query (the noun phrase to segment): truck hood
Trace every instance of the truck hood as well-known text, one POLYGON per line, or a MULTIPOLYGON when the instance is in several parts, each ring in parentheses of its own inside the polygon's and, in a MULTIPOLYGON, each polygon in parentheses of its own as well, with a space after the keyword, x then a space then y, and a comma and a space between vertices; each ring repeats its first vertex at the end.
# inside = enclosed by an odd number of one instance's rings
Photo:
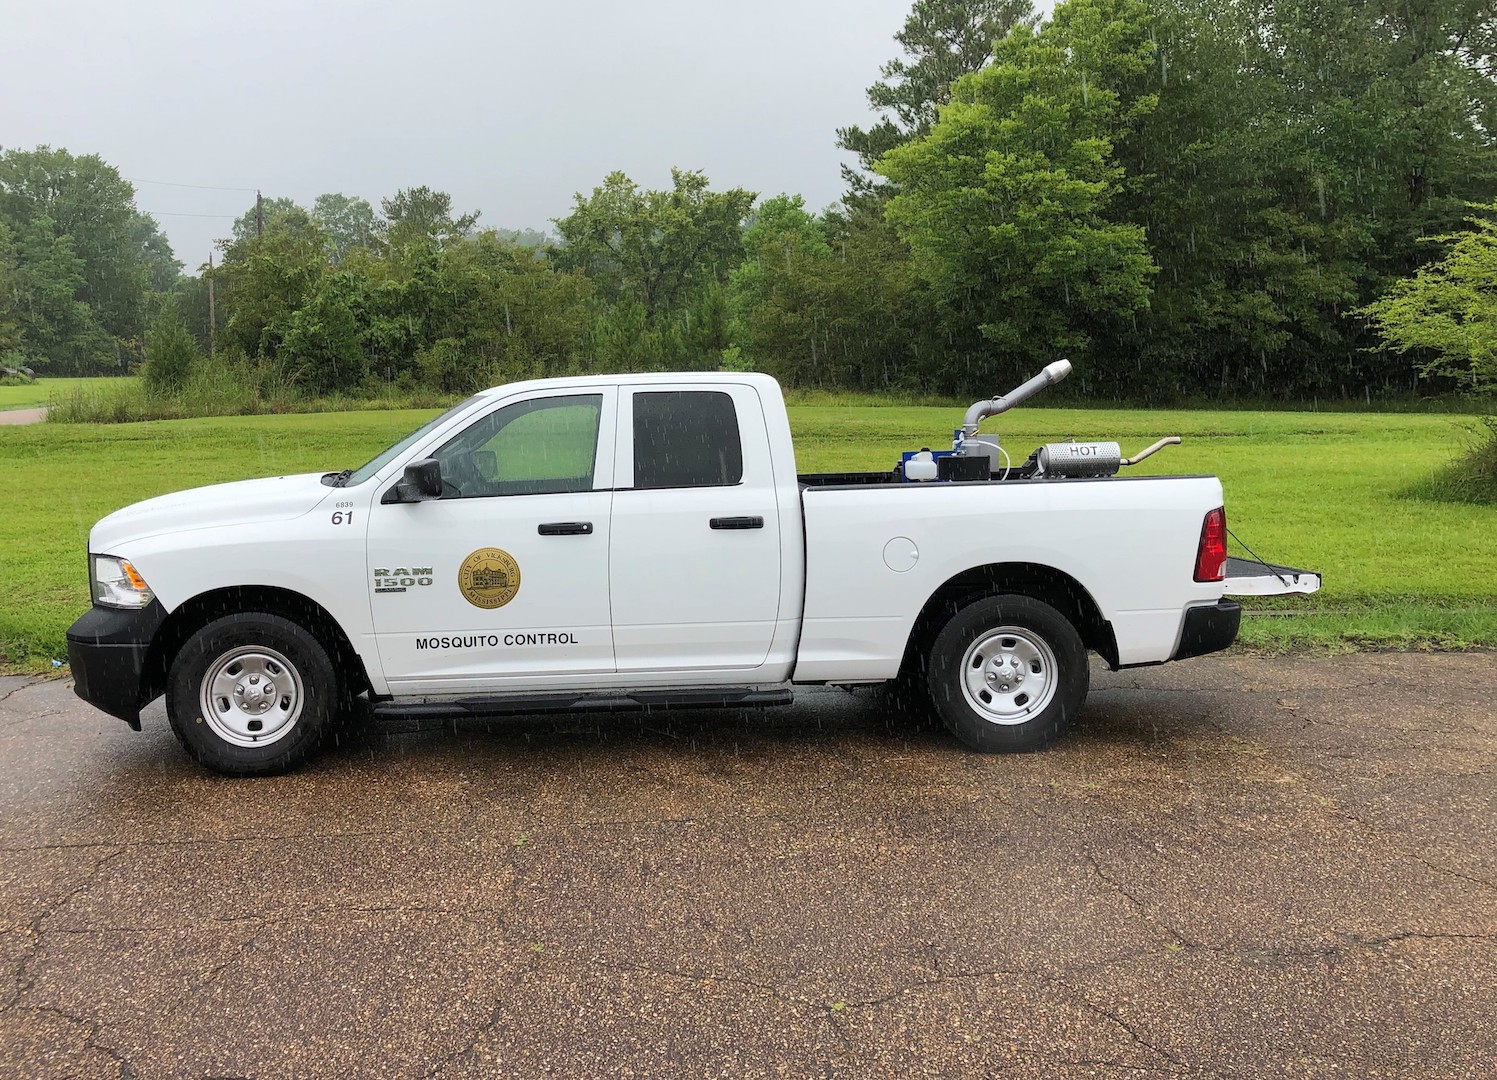
POLYGON ((320 482, 320 472, 220 484, 190 489, 134 503, 101 519, 90 532, 89 551, 109 555, 121 544, 171 532, 180 532, 223 526, 292 519, 308 513, 334 490, 320 482))

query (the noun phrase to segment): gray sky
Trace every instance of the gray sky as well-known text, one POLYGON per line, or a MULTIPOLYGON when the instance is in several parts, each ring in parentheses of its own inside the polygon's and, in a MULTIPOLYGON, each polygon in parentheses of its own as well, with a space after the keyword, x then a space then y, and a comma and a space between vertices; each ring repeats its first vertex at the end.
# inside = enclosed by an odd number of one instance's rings
POLYGON ((834 201, 842 192, 834 128, 870 119, 863 92, 889 57, 911 0, 657 0, 557 3, 309 0, 248 5, 201 2, 77 3, 0 0, 0 146, 22 148, 44 143, 102 156, 130 179, 252 189, 226 192, 137 182, 137 205, 157 215, 180 259, 193 271, 261 188, 266 196, 287 195, 306 205, 321 191, 340 191, 376 201, 399 188, 423 184, 452 192, 457 209, 481 209, 486 226, 543 228, 616 168, 648 186, 665 185, 672 165, 705 170, 716 187, 744 186, 765 195, 800 191, 813 209, 834 201))

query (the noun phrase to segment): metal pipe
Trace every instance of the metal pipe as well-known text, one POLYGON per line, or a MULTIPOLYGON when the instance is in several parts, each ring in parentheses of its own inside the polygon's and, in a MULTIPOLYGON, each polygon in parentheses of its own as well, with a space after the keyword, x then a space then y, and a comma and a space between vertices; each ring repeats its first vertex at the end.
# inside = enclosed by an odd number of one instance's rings
POLYGON ((1137 463, 1152 455, 1167 445, 1181 444, 1182 439, 1178 436, 1171 436, 1160 439, 1131 458, 1125 458, 1120 461, 1120 466, 1129 466, 1137 463))
POLYGON ((1005 412, 1021 403, 1047 387, 1061 381, 1071 373, 1072 366, 1069 360, 1063 359, 1050 364, 1040 373, 1003 396, 974 403, 965 413, 962 429, 964 436, 976 435, 980 422, 985 418, 1005 412))

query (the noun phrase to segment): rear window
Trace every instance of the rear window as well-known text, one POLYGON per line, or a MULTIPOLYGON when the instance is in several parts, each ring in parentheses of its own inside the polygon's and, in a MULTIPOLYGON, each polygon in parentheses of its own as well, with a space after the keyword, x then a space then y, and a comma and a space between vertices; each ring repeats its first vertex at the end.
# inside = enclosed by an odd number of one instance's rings
POLYGON ((636 392, 633 396, 634 452, 634 488, 643 489, 736 485, 742 481, 743 467, 739 428, 733 401, 728 393, 717 391, 636 392))

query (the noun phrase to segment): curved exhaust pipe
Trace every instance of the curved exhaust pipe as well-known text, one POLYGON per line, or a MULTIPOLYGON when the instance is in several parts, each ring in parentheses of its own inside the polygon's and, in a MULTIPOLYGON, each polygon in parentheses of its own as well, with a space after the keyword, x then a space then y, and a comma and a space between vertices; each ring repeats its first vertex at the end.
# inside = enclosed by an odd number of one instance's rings
POLYGON ((1062 359, 1048 365, 1038 374, 1003 396, 974 403, 965 413, 962 428, 963 437, 971 437, 977 433, 980 422, 985 418, 1005 412, 1022 403, 1040 391, 1066 378, 1073 371, 1069 359, 1062 359))

